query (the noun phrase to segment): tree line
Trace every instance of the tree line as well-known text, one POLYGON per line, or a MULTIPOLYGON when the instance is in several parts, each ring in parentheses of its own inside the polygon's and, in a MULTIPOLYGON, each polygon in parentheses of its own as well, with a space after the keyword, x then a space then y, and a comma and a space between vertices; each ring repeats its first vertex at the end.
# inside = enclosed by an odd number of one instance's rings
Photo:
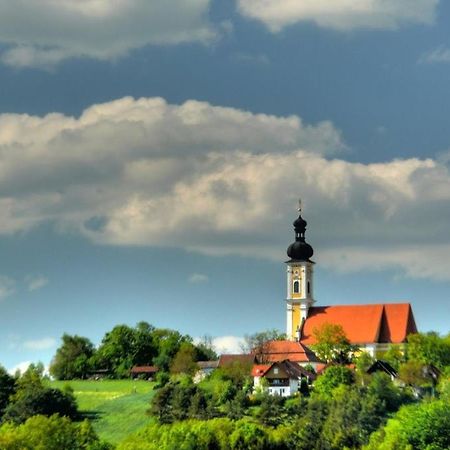
POLYGON ((159 376, 163 377, 170 372, 184 371, 191 372, 195 369, 195 362, 213 359, 217 357, 208 338, 204 338, 201 343, 195 344, 189 335, 184 335, 175 330, 156 328, 146 322, 139 322, 134 328, 127 325, 118 325, 104 335, 98 348, 87 338, 82 336, 65 334, 62 337, 62 342, 50 364, 50 375, 59 380, 84 379, 102 373, 111 378, 125 378, 130 376, 130 371, 133 366, 144 366, 153 365, 158 367, 160 372, 159 376))

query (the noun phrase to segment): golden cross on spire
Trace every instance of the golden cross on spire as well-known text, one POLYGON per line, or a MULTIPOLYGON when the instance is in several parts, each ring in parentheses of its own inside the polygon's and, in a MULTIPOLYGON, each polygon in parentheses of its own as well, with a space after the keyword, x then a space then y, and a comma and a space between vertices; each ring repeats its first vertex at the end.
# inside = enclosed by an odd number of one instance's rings
POLYGON ((302 210, 302 199, 300 198, 299 197, 298 206, 299 204, 298 208, 299 214, 302 210))

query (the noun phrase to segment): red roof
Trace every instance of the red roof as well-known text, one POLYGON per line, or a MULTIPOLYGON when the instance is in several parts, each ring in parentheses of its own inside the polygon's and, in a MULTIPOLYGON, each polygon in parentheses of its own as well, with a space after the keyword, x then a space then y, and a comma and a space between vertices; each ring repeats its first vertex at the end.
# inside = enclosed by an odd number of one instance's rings
POLYGON ((288 360, 294 362, 317 362, 318 360, 314 353, 304 345, 296 341, 282 340, 274 340, 266 343, 261 351, 256 355, 261 361, 268 362, 274 362, 288 360))
POLYGON ((302 344, 311 345, 315 344, 314 330, 321 327, 324 323, 338 324, 342 326, 347 337, 352 344, 381 343, 400 343, 405 342, 408 334, 418 332, 414 319, 410 303, 393 304, 351 305, 316 307, 311 307, 304 325, 301 342, 302 344))
POLYGON ((272 366, 272 364, 261 364, 259 365, 254 365, 252 368, 251 376, 253 377, 258 376, 263 376, 272 366))

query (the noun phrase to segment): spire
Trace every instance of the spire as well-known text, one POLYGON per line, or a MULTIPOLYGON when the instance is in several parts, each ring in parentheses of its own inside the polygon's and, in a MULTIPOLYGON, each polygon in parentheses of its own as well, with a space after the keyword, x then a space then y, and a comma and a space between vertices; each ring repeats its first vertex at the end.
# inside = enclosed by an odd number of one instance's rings
POLYGON ((302 208, 302 201, 303 200, 299 199, 299 205, 298 209, 299 215, 297 219, 293 223, 294 228, 295 232, 295 242, 288 247, 287 251, 287 256, 293 260, 304 261, 308 261, 313 255, 313 249, 310 245, 305 242, 305 235, 307 223, 301 216, 302 208))

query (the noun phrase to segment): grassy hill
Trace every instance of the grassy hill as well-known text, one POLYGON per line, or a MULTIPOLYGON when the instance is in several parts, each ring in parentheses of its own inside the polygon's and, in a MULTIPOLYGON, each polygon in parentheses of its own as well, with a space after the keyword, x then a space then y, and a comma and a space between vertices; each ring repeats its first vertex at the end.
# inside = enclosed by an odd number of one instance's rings
POLYGON ((101 438, 113 443, 117 443, 130 434, 152 421, 150 417, 146 415, 146 411, 149 407, 149 402, 153 395, 153 383, 139 380, 108 380, 94 381, 77 380, 68 382, 52 381, 52 386, 62 388, 66 385, 70 385, 74 391, 80 410, 91 419, 95 429, 101 438))

